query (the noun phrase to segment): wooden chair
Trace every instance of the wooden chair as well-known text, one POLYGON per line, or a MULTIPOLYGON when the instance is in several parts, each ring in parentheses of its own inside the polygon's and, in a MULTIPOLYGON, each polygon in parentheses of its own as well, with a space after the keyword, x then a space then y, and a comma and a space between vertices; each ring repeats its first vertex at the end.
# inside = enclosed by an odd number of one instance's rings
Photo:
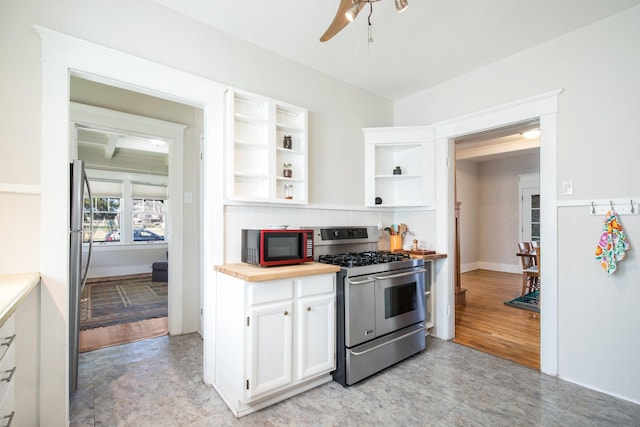
POLYGON ((525 269, 523 268, 522 296, 539 288, 540 284, 539 277, 540 279, 540 247, 537 247, 534 249, 535 255, 534 257, 526 257, 535 259, 534 264, 529 267, 525 269))
MULTIPOLYGON (((531 252, 535 252, 536 247, 537 248, 540 248, 540 241, 532 241, 530 242, 531 252)), ((535 262, 535 258, 533 258, 534 263, 535 262)))
MULTIPOLYGON (((529 254, 532 252, 532 248, 530 242, 518 242, 518 253, 523 254, 529 254)), ((524 270, 533 266, 533 257, 523 255, 519 257, 521 258, 522 270, 524 270)))

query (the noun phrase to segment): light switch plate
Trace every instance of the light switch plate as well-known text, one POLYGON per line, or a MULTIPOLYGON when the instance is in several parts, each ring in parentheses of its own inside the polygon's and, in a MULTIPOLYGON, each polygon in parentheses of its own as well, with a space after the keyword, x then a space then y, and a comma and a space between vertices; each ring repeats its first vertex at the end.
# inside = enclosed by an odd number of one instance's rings
POLYGON ((572 181, 564 181, 562 184, 562 194, 565 195, 572 195, 573 193, 573 185, 572 181))

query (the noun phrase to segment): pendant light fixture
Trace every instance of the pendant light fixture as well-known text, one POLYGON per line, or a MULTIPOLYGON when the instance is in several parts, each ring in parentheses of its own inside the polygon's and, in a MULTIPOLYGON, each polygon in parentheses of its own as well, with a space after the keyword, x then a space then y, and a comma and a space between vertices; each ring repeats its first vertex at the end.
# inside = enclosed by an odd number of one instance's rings
POLYGON ((408 5, 408 1, 406 0, 395 0, 396 9, 398 13, 400 13, 407 9, 408 5))
MULTIPOLYGON (((355 20, 361 9, 369 3, 370 11, 368 17, 368 23, 369 43, 373 42, 372 34, 371 19, 373 11, 373 3, 380 1, 381 0, 340 0, 340 4, 333 20, 329 27, 320 39, 321 42, 325 42, 333 37, 347 25, 355 20)), ((408 5, 408 0, 394 0, 397 12, 400 13, 407 9, 408 5)))
POLYGON ((349 8, 345 14, 346 17, 349 22, 353 22, 357 16, 360 10, 360 6, 359 2, 354 2, 352 6, 349 8))

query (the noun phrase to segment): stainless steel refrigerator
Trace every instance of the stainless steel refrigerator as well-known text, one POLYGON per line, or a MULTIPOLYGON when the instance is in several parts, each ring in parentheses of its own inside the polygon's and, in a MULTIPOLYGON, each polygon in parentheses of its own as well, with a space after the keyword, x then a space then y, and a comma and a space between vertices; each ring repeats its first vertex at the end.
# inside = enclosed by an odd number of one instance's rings
POLYGON ((69 389, 72 394, 77 388, 77 384, 79 341, 80 298, 87 279, 93 246, 93 216, 91 192, 85 170, 85 163, 81 160, 74 160, 70 166, 70 241, 69 274, 69 389), (83 228, 85 212, 84 202, 85 196, 85 188, 90 202, 86 213, 89 217, 90 230, 89 247, 86 262, 83 262, 83 228))

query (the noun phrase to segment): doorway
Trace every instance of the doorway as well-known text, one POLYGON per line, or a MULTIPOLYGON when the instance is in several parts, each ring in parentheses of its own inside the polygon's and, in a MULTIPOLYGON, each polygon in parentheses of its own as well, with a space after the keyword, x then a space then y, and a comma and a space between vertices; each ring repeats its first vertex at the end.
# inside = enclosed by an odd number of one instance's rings
POLYGON ((457 298, 455 308, 455 342, 534 368, 539 370, 540 320, 538 313, 503 305, 521 294, 521 270, 516 252, 522 232, 522 197, 521 176, 536 176, 539 171, 539 139, 524 139, 522 134, 529 129, 539 127, 538 121, 529 121, 476 134, 466 135, 456 139, 455 145, 456 167, 456 202, 459 207, 459 250, 456 258, 461 274, 455 279, 465 294, 465 298, 457 298))
MULTIPOLYGON (((48 213, 40 218, 41 242, 40 251, 42 284, 41 329, 42 344, 49 350, 41 355, 41 366, 46 366, 41 375, 41 399, 50 403, 41 415, 55 424, 64 424, 68 411, 68 335, 69 325, 68 312, 69 284, 68 228, 69 222, 68 167, 70 156, 69 131, 69 73, 95 81, 128 89, 197 107, 203 109, 202 182, 200 223, 201 233, 193 244, 201 247, 202 256, 199 289, 203 296, 203 323, 207 324, 208 314, 206 301, 213 299, 208 284, 212 282, 212 268, 204 267, 223 263, 223 204, 222 185, 223 157, 223 100, 225 87, 210 80, 112 50, 41 27, 35 27, 42 40, 42 113, 41 130, 43 137, 42 158, 48 160, 41 165, 41 210, 48 213)), ((183 294, 170 299, 169 334, 183 334, 183 294)), ((203 375, 206 383, 210 385, 213 381, 211 369, 205 365, 203 375)), ((205 355, 214 353, 214 340, 207 340, 204 345, 205 355)), ((175 270, 168 273, 173 282, 175 270)))
MULTIPOLYGON (((90 281, 94 281, 97 292, 89 308, 96 304, 97 316, 93 316, 85 327, 98 326, 114 327, 118 322, 160 316, 159 309, 163 299, 166 303, 169 258, 178 278, 169 291, 169 306, 174 298, 185 293, 185 287, 199 283, 199 248, 184 248, 183 239, 197 235, 194 225, 198 223, 198 199, 182 206, 181 199, 183 182, 190 186, 191 193, 199 193, 200 143, 202 111, 190 106, 72 75, 70 79, 70 115, 72 126, 71 157, 84 160, 94 192, 92 204, 103 206, 100 215, 107 217, 94 228, 92 264, 89 274, 90 281), (104 296, 104 306, 98 302, 100 295, 104 296), (136 307, 144 313, 135 314, 136 307)), ((153 322, 152 328, 139 324, 122 334, 112 331, 101 336, 112 337, 119 344, 135 329, 132 339, 142 338, 145 334, 158 335, 162 328, 167 329, 167 311, 165 305, 163 323, 153 322)), ((192 296, 200 293, 186 289, 191 298, 183 299, 187 313, 199 313, 200 302, 192 296)), ((199 330, 201 321, 197 319, 184 319, 188 331, 199 330)), ((94 345, 107 344, 93 339, 94 345)))
MULTIPOLYGON (((545 267, 541 272, 540 279, 545 285, 544 315, 541 320, 540 370, 545 374, 558 375, 558 318, 557 245, 558 241, 556 200, 557 194, 556 182, 557 178, 556 162, 557 150, 557 122, 559 97, 563 90, 555 90, 493 107, 443 122, 437 126, 436 153, 436 179, 444 185, 436 194, 436 204, 438 208, 435 214, 435 223, 443 225, 436 228, 436 248, 449 254, 455 254, 455 175, 453 159, 455 155, 454 145, 456 138, 537 118, 540 123, 540 169, 544 171, 540 178, 541 197, 540 204, 541 220, 540 224, 541 234, 545 236, 545 250, 540 258, 545 267)), ((436 301, 434 336, 443 339, 452 339, 455 334, 455 323, 453 306, 455 302, 454 283, 454 260, 441 261, 441 267, 435 271, 435 288, 439 297, 436 301)))

